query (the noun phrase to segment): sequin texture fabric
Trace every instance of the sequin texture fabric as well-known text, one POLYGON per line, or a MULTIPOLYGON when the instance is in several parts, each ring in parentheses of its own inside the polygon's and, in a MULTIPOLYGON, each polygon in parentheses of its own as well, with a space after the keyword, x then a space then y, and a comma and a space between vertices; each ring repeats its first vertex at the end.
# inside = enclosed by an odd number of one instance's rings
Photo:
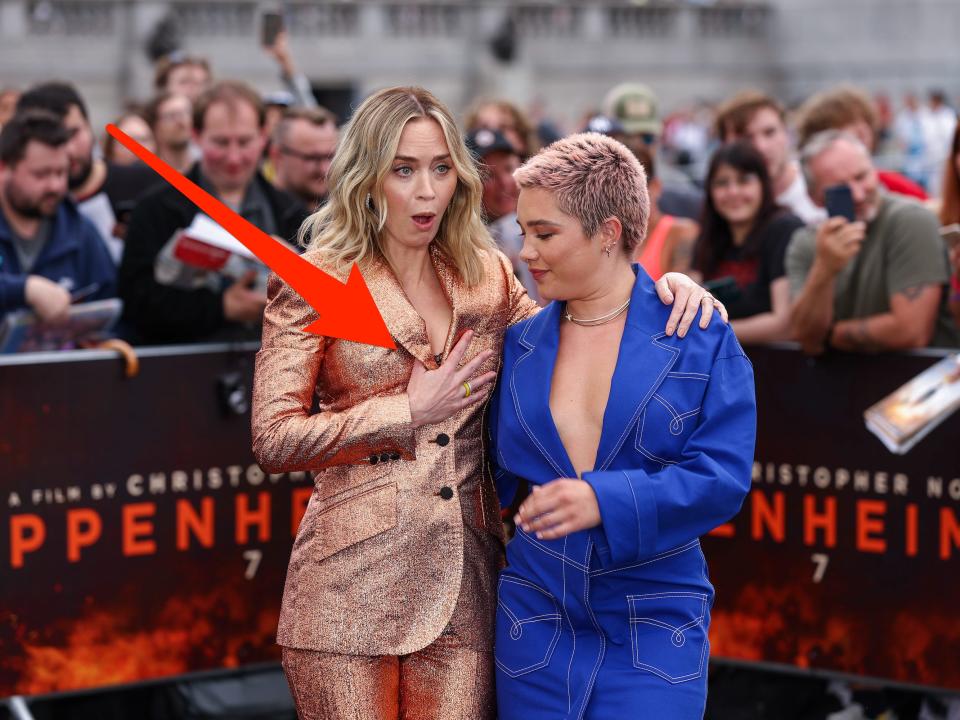
MULTIPOLYGON (((483 404, 474 404, 440 424, 413 429, 405 390, 415 359, 430 369, 436 368, 425 327, 385 261, 373 258, 360 270, 398 347, 396 351, 301 332, 317 315, 297 294, 274 277, 270 284, 262 347, 257 357, 252 422, 255 455, 266 472, 314 471, 314 490, 296 537, 286 579, 278 636, 282 646, 333 654, 368 656, 404 656, 424 649, 444 634, 461 647, 488 653, 492 647, 497 572, 502 561, 502 529, 488 463, 483 404), (316 398, 319 412, 310 413, 316 398)), ((463 362, 489 347, 495 354, 477 374, 498 368, 505 328, 537 311, 504 256, 491 250, 486 263, 486 281, 468 288, 441 252, 432 247, 430 256, 454 314, 443 357, 466 329, 476 334, 463 362)), ((320 267, 316 253, 303 256, 320 267)))

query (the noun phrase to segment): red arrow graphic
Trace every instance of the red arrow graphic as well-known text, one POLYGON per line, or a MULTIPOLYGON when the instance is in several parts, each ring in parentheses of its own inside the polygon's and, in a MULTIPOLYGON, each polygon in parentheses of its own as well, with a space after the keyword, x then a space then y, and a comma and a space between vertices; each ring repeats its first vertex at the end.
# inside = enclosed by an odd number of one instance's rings
POLYGON ((294 290, 318 313, 319 318, 302 330, 310 333, 384 347, 396 350, 396 346, 356 264, 352 268, 346 284, 341 283, 262 231, 174 169, 110 123, 106 128, 108 133, 150 167, 238 240, 294 290))

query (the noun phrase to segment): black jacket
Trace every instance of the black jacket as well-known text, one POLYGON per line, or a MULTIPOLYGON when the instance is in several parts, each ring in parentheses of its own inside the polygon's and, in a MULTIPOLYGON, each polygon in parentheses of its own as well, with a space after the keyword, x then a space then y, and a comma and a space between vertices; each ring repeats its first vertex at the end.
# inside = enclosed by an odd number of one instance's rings
MULTIPOLYGON (((154 266, 158 254, 176 230, 188 227, 199 209, 175 188, 165 184, 146 194, 133 210, 125 241, 124 251, 118 274, 118 292, 124 303, 123 330, 130 340, 138 344, 183 343, 225 339, 233 335, 232 330, 242 331, 242 326, 226 320, 223 314, 222 292, 213 292, 207 289, 185 290, 158 284, 154 278, 154 266)), ((254 179, 269 203, 281 237, 292 241, 308 213, 295 199, 273 187, 258 173, 254 179)), ((200 177, 199 165, 195 165, 186 177, 199 185, 200 177)))

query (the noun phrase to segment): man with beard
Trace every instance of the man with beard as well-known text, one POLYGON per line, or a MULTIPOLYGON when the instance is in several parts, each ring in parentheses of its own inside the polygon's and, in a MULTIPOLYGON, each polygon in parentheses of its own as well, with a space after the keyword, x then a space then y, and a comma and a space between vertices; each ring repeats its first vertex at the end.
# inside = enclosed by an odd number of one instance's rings
POLYGON ((158 180, 152 170, 140 163, 125 166, 109 164, 94 155, 95 138, 88 117, 86 105, 77 90, 67 83, 51 82, 34 87, 24 93, 18 102, 18 112, 33 108, 47 110, 60 118, 64 126, 71 134, 66 146, 69 159, 69 190, 81 213, 93 222, 103 239, 114 262, 118 264, 123 248, 123 225, 124 217, 138 198, 158 180))
POLYGON ((298 198, 304 206, 312 211, 325 202, 328 191, 326 177, 332 162, 338 138, 338 131, 333 114, 322 108, 287 108, 274 128, 270 151, 270 158, 274 168, 274 185, 298 198))
MULTIPOLYGON (((124 320, 135 343, 175 343, 258 338, 267 292, 253 288, 254 273, 233 282, 223 280, 217 288, 201 287, 187 289, 159 283, 155 276, 156 259, 176 231, 189 227, 199 209, 174 187, 163 184, 146 195, 132 213, 119 275, 119 292, 124 302, 124 320)), ((224 80, 203 94, 194 106, 193 130, 202 157, 186 176, 266 233, 291 241, 307 213, 295 199, 271 186, 257 170, 265 141, 263 129, 264 111, 260 96, 245 83, 224 80)))
POLYGON ((163 92, 148 103, 144 110, 145 117, 153 132, 157 148, 157 156, 179 172, 186 173, 197 159, 195 148, 192 144, 192 103, 185 95, 163 92))
POLYGON ((30 306, 43 321, 56 321, 64 318, 71 303, 71 293, 83 293, 86 300, 114 297, 116 288, 115 268, 95 227, 78 210, 67 194, 69 160, 66 148, 70 135, 56 115, 38 110, 29 110, 16 114, 0 131, 0 314, 30 306))

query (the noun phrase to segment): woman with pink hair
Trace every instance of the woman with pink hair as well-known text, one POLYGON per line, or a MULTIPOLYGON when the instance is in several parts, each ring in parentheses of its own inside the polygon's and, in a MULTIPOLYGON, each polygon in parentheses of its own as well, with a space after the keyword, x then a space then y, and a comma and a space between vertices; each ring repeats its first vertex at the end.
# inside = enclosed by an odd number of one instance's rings
MULTIPOLYGON (((388 720, 415 716, 420 720, 483 720, 494 716, 492 633, 497 573, 502 561, 502 525, 488 462, 485 410, 507 326, 538 311, 515 277, 510 262, 495 247, 480 218, 482 181, 449 110, 423 88, 399 87, 380 90, 362 103, 344 130, 329 174, 330 198, 300 230, 308 244, 305 259, 343 280, 358 267, 397 345, 396 351, 302 332, 317 314, 294 290, 272 277, 254 383, 252 422, 254 454, 265 472, 312 471, 315 485, 294 543, 286 578, 278 632, 284 667, 300 720, 388 720)), ((681 317, 689 299, 699 306, 703 291, 682 277, 661 284, 681 317)), ((683 334, 692 317, 681 321, 677 334, 683 334)))
POLYGON ((646 271, 631 262, 646 231, 650 205, 643 169, 629 150, 611 138, 589 132, 558 141, 527 162, 514 174, 521 188, 517 217, 526 236, 521 254, 550 306, 506 330, 500 380, 491 403, 491 435, 501 504, 510 503, 521 478, 532 488, 516 514, 517 535, 507 548, 508 566, 499 577, 495 640, 496 685, 500 720, 593 719, 642 716, 662 720, 700 718, 705 708, 709 617, 713 596, 698 538, 737 513, 750 487, 756 420, 752 367, 729 326, 718 322, 680 342, 661 331, 667 314, 646 271))

